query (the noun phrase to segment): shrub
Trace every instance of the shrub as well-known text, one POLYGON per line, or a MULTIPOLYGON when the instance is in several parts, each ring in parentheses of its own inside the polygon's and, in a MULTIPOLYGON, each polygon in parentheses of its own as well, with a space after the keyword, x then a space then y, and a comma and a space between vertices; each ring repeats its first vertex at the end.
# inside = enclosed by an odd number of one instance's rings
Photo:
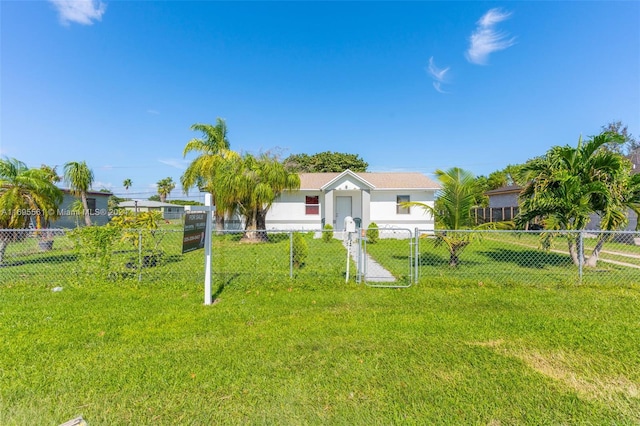
POLYGON ((326 224, 323 229, 325 230, 322 234, 322 240, 327 243, 332 241, 333 235, 333 226, 329 224, 326 224))
POLYGON ((79 265, 83 268, 84 272, 89 272, 97 275, 101 273, 108 273, 111 265, 112 247, 121 236, 121 230, 115 227, 107 226, 86 226, 88 227, 77 228, 68 234, 74 243, 76 254, 80 261, 79 265))
POLYGON ((377 242, 379 238, 379 230, 377 225, 375 222, 371 222, 368 227, 368 228, 366 232, 366 236, 368 240, 368 242, 373 244, 377 242))
POLYGON ((295 232, 294 234, 293 232, 292 251, 293 263, 296 268, 301 268, 305 263, 306 259, 308 255, 308 246, 302 234, 295 232))

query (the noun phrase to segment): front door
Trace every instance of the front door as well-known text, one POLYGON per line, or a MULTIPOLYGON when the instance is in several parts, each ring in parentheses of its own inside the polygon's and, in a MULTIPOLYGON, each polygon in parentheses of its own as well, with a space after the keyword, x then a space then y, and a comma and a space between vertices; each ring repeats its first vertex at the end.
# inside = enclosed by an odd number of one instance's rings
POLYGON ((352 216, 352 196, 336 196, 335 215, 336 220, 335 225, 335 230, 340 231, 344 230, 344 219, 348 216, 352 216))

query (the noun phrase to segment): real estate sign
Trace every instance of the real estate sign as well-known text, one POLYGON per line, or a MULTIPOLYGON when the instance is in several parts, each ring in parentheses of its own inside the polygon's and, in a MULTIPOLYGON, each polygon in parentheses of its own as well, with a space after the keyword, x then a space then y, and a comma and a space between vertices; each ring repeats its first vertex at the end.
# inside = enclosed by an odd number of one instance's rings
POLYGON ((204 248, 205 242, 205 236, 207 224, 207 213, 203 211, 204 212, 189 212, 185 213, 182 254, 204 248))

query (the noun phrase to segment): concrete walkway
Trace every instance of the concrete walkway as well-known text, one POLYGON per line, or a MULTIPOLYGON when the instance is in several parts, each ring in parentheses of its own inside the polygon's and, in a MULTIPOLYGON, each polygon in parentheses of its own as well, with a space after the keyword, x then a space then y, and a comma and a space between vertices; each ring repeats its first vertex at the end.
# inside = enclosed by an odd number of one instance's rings
MULTIPOLYGON (((365 282, 395 282, 396 278, 387 270, 383 267, 370 256, 367 253, 364 260, 364 266, 365 274, 364 278, 365 282)), ((351 256, 357 268, 360 248, 357 241, 353 241, 351 247, 351 256)), ((345 249, 347 249, 347 245, 346 241, 342 241, 345 249)))

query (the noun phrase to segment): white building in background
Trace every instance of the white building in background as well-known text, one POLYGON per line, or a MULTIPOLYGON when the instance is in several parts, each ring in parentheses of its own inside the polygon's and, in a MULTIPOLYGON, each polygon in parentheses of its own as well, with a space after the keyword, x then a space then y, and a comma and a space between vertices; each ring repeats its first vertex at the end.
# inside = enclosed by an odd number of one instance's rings
POLYGON ((380 228, 396 228, 434 230, 434 218, 425 210, 416 206, 408 208, 402 207, 401 203, 411 201, 419 202, 434 206, 435 194, 440 188, 439 184, 420 173, 356 173, 348 170, 341 173, 300 173, 301 185, 299 190, 283 193, 273 204, 267 214, 266 221, 267 229, 290 230, 319 230, 329 223, 337 232, 342 230, 345 217, 352 216, 362 228, 366 228, 374 221, 380 228))

